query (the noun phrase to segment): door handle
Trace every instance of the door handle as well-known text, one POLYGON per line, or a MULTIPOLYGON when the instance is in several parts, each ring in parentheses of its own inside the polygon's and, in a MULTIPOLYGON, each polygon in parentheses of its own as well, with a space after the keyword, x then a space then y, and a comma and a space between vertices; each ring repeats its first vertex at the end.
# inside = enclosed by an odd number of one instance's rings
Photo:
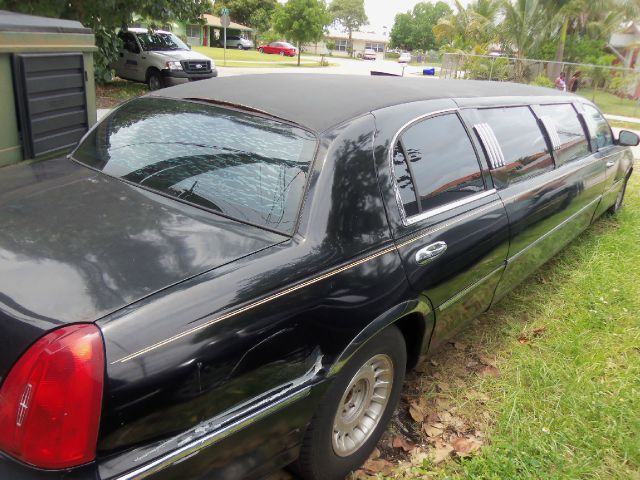
POLYGON ((616 164, 617 163, 613 160, 610 160, 606 162, 606 168, 610 168, 615 166, 616 164))
POLYGON ((447 248, 447 244, 443 241, 439 241, 422 248, 416 252, 415 257, 415 261, 420 265, 425 265, 434 260, 445 252, 447 248))

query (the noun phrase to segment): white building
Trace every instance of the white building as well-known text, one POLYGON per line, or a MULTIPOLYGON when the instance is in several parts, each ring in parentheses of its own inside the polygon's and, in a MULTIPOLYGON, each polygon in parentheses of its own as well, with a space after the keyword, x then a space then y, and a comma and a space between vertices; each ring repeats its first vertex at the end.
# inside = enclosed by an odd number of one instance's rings
POLYGON ((340 56, 349 56, 349 52, 352 47, 355 56, 362 55, 365 49, 371 49, 377 52, 381 58, 386 50, 389 42, 389 38, 383 35, 373 33, 357 32, 353 32, 351 45, 349 42, 348 33, 334 32, 330 32, 322 42, 304 44, 301 49, 305 52, 322 55, 330 54, 325 44, 329 41, 335 42, 335 49, 331 51, 333 55, 340 56))

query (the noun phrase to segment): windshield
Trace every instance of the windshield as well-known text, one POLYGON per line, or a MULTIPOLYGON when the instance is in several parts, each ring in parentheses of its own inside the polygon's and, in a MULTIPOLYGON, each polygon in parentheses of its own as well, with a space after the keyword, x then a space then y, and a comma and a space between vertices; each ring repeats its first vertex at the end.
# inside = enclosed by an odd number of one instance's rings
POLYGON ((165 33, 155 32, 153 33, 137 33, 137 37, 144 51, 157 51, 180 50, 189 50, 189 47, 175 35, 171 33, 165 33))
POLYGON ((210 105, 187 101, 159 98, 139 98, 122 106, 104 120, 85 138, 72 155, 74 159, 109 175, 174 198, 244 222, 289 234, 293 233, 316 143, 315 136, 303 129, 264 117, 210 105))

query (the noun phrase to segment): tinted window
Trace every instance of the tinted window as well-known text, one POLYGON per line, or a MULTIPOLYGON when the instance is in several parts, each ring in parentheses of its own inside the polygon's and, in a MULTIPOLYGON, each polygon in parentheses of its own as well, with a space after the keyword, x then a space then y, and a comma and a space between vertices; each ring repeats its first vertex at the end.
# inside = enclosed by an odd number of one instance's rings
POLYGON ((140 43, 144 51, 162 51, 185 50, 189 50, 188 46, 175 35, 171 33, 165 33, 156 32, 152 33, 138 33, 137 36, 140 43))
POLYGON ((561 148, 555 154, 557 164, 561 165, 570 161, 582 158, 589 154, 589 149, 588 142, 581 124, 576 112, 572 106, 568 104, 561 104, 557 105, 545 105, 539 107, 539 113, 549 119, 555 127, 561 143, 561 148))
POLYGON ((546 142, 532 112, 526 107, 511 107, 479 110, 478 115, 482 122, 486 122, 493 130, 503 152, 506 164, 502 167, 492 170, 492 174, 497 187, 502 188, 510 184, 521 181, 554 168, 553 160, 548 151, 546 142))
MULTIPOLYGON (((411 127, 401 135, 401 145, 404 149, 420 200, 419 210, 424 211, 459 200, 484 190, 484 186, 475 152, 468 136, 457 115, 447 114, 428 119, 411 127)), ((406 198, 411 198, 408 187, 403 188, 401 179, 406 177, 407 171, 404 167, 396 170, 401 193, 406 198)), ((410 202, 405 208, 411 209, 410 202)))
POLYGON ((594 139, 595 146, 600 149, 613 145, 613 138, 610 127, 605 119, 597 109, 589 105, 584 105, 585 111, 585 119, 586 119, 591 138, 594 139))
POLYGON ((293 230, 305 186, 310 163, 315 152, 315 137, 306 131, 274 120, 228 109, 192 102, 155 98, 139 98, 116 110, 93 130, 73 154, 75 159, 114 177, 120 178, 143 187, 242 221, 289 233, 293 230))

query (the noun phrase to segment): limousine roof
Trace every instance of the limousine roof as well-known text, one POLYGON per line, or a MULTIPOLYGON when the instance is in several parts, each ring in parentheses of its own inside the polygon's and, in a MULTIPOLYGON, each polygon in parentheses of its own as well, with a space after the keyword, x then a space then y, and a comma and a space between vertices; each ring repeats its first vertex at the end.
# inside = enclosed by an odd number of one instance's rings
POLYGON ((234 76, 189 83, 166 89, 155 91, 150 95, 183 99, 199 99, 247 107, 300 124, 316 131, 321 131, 347 120, 384 107, 424 100, 453 98, 547 96, 572 96, 556 90, 513 83, 464 80, 432 79, 378 76, 360 76, 317 74, 279 74, 275 73, 234 76))

